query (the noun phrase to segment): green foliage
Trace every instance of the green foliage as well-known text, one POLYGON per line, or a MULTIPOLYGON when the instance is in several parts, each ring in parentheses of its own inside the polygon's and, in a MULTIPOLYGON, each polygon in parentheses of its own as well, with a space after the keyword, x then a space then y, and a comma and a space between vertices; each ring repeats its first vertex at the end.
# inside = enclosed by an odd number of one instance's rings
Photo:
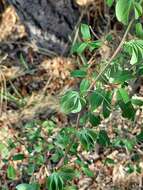
POLYGON ((137 141, 139 142, 143 142, 143 131, 141 131, 136 137, 137 141))
POLYGON ((117 70, 116 73, 110 73, 111 75, 111 77, 114 83, 124 84, 124 83, 129 81, 134 78, 134 77, 131 71, 127 70, 124 70, 120 69, 122 70, 117 70))
POLYGON ((89 99, 89 103, 91 107, 91 110, 94 111, 101 105, 104 99, 104 94, 105 94, 104 90, 100 89, 95 90, 90 96, 89 99))
POLYGON ((71 76, 77 78, 75 77, 79 78, 83 78, 86 77, 87 74, 86 71, 82 70, 75 70, 71 72, 71 76))
POLYGON ((134 147, 134 146, 136 143, 134 139, 123 139, 122 141, 124 145, 128 150, 128 151, 132 151, 134 147))
POLYGON ((13 166, 11 165, 9 165, 7 171, 7 177, 10 179, 14 180, 16 177, 16 172, 13 166))
POLYGON ((88 41, 91 40, 91 36, 89 26, 85 24, 81 24, 81 31, 82 37, 84 41, 88 41))
POLYGON ((117 99, 119 100, 120 102, 120 100, 124 102, 125 104, 129 102, 130 100, 128 93, 124 88, 120 88, 119 90, 118 88, 117 95, 118 96, 117 99))
POLYGON ((94 145, 96 141, 96 136, 97 136, 95 132, 93 130, 89 129, 82 129, 84 130, 80 130, 77 134, 78 137, 81 143, 86 150, 89 150, 94 147, 94 145))
POLYGON ((131 56, 130 64, 131 62, 131 64, 135 64, 139 62, 141 58, 142 60, 143 56, 143 40, 137 39, 135 40, 130 40, 130 41, 125 43, 125 50, 128 51, 131 56))
POLYGON ((115 0, 106 0, 108 6, 111 7, 113 5, 114 1, 115 0))
POLYGON ((82 102, 83 102, 78 92, 76 91, 71 91, 73 90, 66 92, 64 96, 62 97, 61 102, 62 109, 65 113, 69 114, 67 113, 77 113, 81 111, 82 107, 82 102))
POLYGON ((134 15, 135 19, 138 19, 142 14, 143 10, 140 2, 136 0, 117 0, 116 7, 116 16, 119 21, 126 25, 128 24, 130 16, 131 16, 133 11, 134 11, 134 15))
POLYGON ((133 1, 135 2, 133 2, 134 8, 135 19, 138 19, 141 15, 142 17, 143 10, 141 4, 138 2, 133 1))
POLYGON ((110 144, 110 140, 106 131, 104 130, 100 130, 100 132, 99 132, 97 141, 100 145, 104 146, 108 146, 110 144))
POLYGON ((90 81, 86 79, 83 79, 80 84, 80 93, 84 95, 87 91, 90 85, 90 81))
POLYGON ((16 186, 16 190, 40 190, 40 186, 38 184, 32 183, 34 184, 30 184, 22 183, 24 184, 20 184, 16 186))
POLYGON ((85 166, 84 166, 81 168, 82 170, 86 175, 86 176, 94 178, 92 177, 94 177, 94 173, 89 169, 87 165, 85 166))
POLYGON ((101 122, 101 117, 90 113, 89 116, 89 122, 90 122, 92 126, 98 126, 101 122))
POLYGON ((131 102, 125 103, 122 101, 118 101, 119 107, 121 108, 122 112, 122 116, 129 119, 134 120, 136 111, 135 110, 131 102))
POLYGON ((131 0, 118 0, 116 4, 116 16, 119 21, 126 25, 128 24, 129 17, 132 6, 133 1, 131 0))
POLYGON ((61 168, 61 170, 59 172, 60 175, 64 181, 69 181, 73 180, 74 177, 76 177, 76 173, 75 170, 69 167, 65 167, 61 168))
POLYGON ((53 172, 55 173, 53 173, 48 177, 47 182, 47 186, 48 190, 63 190, 64 182, 62 178, 59 174, 60 173, 53 172))
POLYGON ((142 39, 143 39, 143 29, 142 24, 138 22, 135 26, 137 38, 138 37, 142 39))
POLYGON ((100 40, 92 41, 91 38, 92 37, 90 32, 90 28, 89 26, 85 24, 81 24, 81 26, 80 30, 81 34, 82 42, 76 42, 72 48, 71 51, 71 53, 81 54, 87 49, 92 52, 93 50, 98 48, 101 47, 102 43, 100 40))
MULTIPOLYGON (((141 106, 143 106, 143 102, 142 100, 131 95, 129 90, 133 81, 137 78, 138 75, 143 76, 143 70, 141 65, 143 57, 143 29, 139 19, 142 15, 142 1, 132 0, 106 0, 108 6, 111 7, 115 2, 115 10, 116 16, 119 22, 123 23, 123 25, 127 25, 127 29, 121 43, 115 52, 116 56, 111 58, 111 61, 106 60, 102 60, 96 71, 89 72, 90 65, 88 65, 88 57, 86 60, 86 52, 88 51, 92 52, 101 47, 104 42, 101 40, 93 41, 89 26, 82 24, 80 28, 81 41, 76 42, 72 48, 72 53, 74 53, 83 59, 83 65, 78 70, 74 70, 71 74, 72 77, 80 79, 79 89, 76 91, 70 91, 66 92, 61 101, 61 106, 66 113, 77 113, 77 131, 73 131, 77 140, 82 146, 86 151, 90 151, 94 147, 96 143, 105 148, 112 147, 118 147, 123 148, 130 152, 133 152, 135 145, 143 140, 142 130, 134 139, 120 137, 120 130, 115 139, 110 139, 107 129, 100 129, 101 122, 110 117, 114 110, 120 110, 123 117, 134 122, 136 115, 136 110, 141 106), (135 29, 136 33, 135 34, 138 38, 128 41, 125 38, 130 30, 132 25, 135 29), (80 116, 79 123, 78 120, 79 115, 80 116)), ((75 162, 79 164, 83 172, 89 177, 94 177, 93 172, 89 170, 88 165, 86 165, 79 159, 75 162)), ((105 164, 110 165, 117 164, 114 160, 106 157, 105 164)), ((126 170, 132 171, 132 167, 129 163, 126 170)), ((107 36, 107 40, 110 42, 112 38, 107 36)), ((133 167, 135 172, 139 169, 133 167)), ((133 160, 138 160, 136 155, 133 160)))
POLYGON ((17 154, 13 156, 13 160, 15 161, 22 160, 25 158, 24 154, 17 154))
MULTIPOLYGON (((109 60, 100 60, 100 64, 96 64, 92 69, 91 60, 87 55, 88 52, 95 53, 97 49, 101 48, 107 40, 109 44, 112 40, 112 36, 109 34, 103 39, 96 41, 90 26, 81 23, 79 35, 80 35, 76 43, 74 43, 71 49, 71 53, 80 58, 80 63, 76 69, 71 72, 71 77, 77 78, 78 84, 75 89, 70 89, 64 93, 60 100, 61 108, 62 112, 69 115, 74 121, 69 123, 60 129, 60 127, 55 125, 55 120, 48 120, 40 122, 34 121, 30 122, 23 126, 25 132, 24 136, 29 143, 26 148, 29 154, 29 163, 28 168, 21 170, 31 176, 40 168, 47 165, 47 159, 51 166, 49 173, 48 171, 46 184, 43 184, 42 188, 46 188, 49 190, 78 190, 74 184, 74 179, 80 177, 83 173, 89 177, 94 178, 94 172, 91 171, 87 162, 83 161, 78 154, 78 148, 81 147, 87 152, 95 149, 95 145, 99 145, 103 149, 113 148, 123 149, 133 154, 132 155, 133 164, 129 161, 125 168, 127 173, 131 173, 135 171, 139 173, 141 172, 139 165, 134 163, 140 160, 139 154, 134 152, 136 145, 143 142, 143 132, 142 128, 135 138, 131 138, 129 134, 131 129, 126 129, 125 134, 121 132, 115 124, 114 134, 115 136, 111 139, 108 130, 108 126, 99 125, 107 119, 108 121, 115 111, 119 111, 124 118, 131 121, 133 126, 136 120, 136 111, 143 106, 143 102, 142 98, 132 95, 132 85, 139 76, 143 76, 143 31, 140 19, 142 15, 142 1, 134 0, 106 0, 108 6, 114 8, 115 6, 115 13, 117 20, 123 24, 126 29, 123 39, 109 60), (73 154, 76 159, 75 163, 79 165, 78 171, 68 165, 68 160, 73 154), (129 33, 132 26, 132 36, 135 32, 135 39, 126 41, 127 34, 129 33), (49 137, 49 141, 45 143, 45 133, 49 137), (59 132, 55 137, 53 133, 57 130, 59 132)), ((7 162, 9 147, 2 143, 0 143, 0 153, 7 166, 7 177, 11 180, 16 180, 16 172, 13 166, 7 162)), ((16 190, 39 190, 41 186, 33 182, 20 184, 16 186, 16 190)), ((25 155, 19 152, 11 157, 12 161, 21 161, 25 159, 25 155)), ((108 157, 104 161, 105 165, 111 166, 116 164, 115 160, 108 157)), ((21 54, 20 60, 26 70, 28 68, 21 54)), ((11 144, 11 149, 16 145, 11 144)))
POLYGON ((104 97, 103 104, 103 114, 104 118, 108 118, 110 116, 111 112, 111 109, 112 105, 111 107, 112 97, 112 92, 108 91, 107 91, 104 97))
POLYGON ((112 159, 107 157, 104 163, 104 164, 109 165, 114 165, 116 162, 112 159))

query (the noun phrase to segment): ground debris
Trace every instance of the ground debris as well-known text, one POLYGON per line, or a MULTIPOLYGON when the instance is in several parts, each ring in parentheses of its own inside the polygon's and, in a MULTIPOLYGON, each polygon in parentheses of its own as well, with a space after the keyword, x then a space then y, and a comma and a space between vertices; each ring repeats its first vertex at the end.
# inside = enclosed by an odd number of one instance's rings
POLYGON ((0 23, 0 41, 16 40, 20 38, 22 38, 26 36, 26 34, 25 27, 21 24, 17 15, 13 7, 12 6, 8 6, 2 15, 2 17, 0 23))

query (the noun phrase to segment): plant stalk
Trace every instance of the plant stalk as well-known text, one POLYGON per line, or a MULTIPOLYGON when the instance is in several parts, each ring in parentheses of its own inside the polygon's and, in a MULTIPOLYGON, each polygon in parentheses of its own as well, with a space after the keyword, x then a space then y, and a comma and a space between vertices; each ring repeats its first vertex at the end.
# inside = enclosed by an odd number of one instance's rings
MULTIPOLYGON (((131 20, 126 30, 120 43, 115 51, 107 63, 103 69, 98 75, 94 81, 92 83, 88 90, 88 91, 92 91, 90 90, 92 89, 96 82, 99 78, 105 71, 112 62, 117 55, 120 51, 124 43, 130 29, 134 20, 131 20)), ((74 142, 75 142, 76 136, 74 133, 71 138, 71 144, 70 142, 66 148, 65 153, 63 157, 59 162, 56 167, 56 169, 57 169, 61 168, 71 148, 74 142)), ((80 116, 80 112, 77 117, 76 125, 76 129, 78 129, 79 125, 80 116)))
POLYGON ((105 71, 110 65, 116 56, 117 56, 121 49, 124 43, 129 31, 130 31, 130 29, 134 20, 135 19, 132 19, 129 24, 126 30, 120 43, 115 51, 111 57, 107 62, 107 63, 100 73, 98 75, 96 78, 91 84, 89 88, 89 91, 92 89, 96 82, 102 75, 105 71))

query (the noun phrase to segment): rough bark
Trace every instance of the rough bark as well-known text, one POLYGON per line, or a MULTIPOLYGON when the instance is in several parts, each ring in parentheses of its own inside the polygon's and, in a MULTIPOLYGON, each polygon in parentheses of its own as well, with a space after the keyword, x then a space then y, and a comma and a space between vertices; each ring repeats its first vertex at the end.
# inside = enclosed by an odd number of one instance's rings
POLYGON ((47 50, 55 52, 58 54, 65 54, 68 52, 69 42, 69 37, 70 37, 79 18, 79 11, 75 4, 74 4, 73 0, 20 0, 7 0, 8 2, 9 3, 15 7, 16 11, 20 17, 22 22, 24 23, 27 29, 30 39, 34 40, 39 47, 49 49, 47 50))

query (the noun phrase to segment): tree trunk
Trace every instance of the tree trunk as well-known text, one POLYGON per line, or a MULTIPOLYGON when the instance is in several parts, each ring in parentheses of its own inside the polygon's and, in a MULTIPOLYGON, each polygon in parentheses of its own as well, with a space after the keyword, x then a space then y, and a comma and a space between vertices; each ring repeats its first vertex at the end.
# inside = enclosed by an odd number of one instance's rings
POLYGON ((67 53, 69 49, 69 40, 76 24, 77 24, 79 18, 79 14, 80 14, 78 9, 74 3, 73 0, 7 0, 10 4, 14 6, 18 15, 19 15, 21 20, 25 25, 27 29, 30 39, 31 40, 35 41, 38 47, 46 49, 51 52, 54 52, 58 54, 63 55, 67 54, 67 53))

